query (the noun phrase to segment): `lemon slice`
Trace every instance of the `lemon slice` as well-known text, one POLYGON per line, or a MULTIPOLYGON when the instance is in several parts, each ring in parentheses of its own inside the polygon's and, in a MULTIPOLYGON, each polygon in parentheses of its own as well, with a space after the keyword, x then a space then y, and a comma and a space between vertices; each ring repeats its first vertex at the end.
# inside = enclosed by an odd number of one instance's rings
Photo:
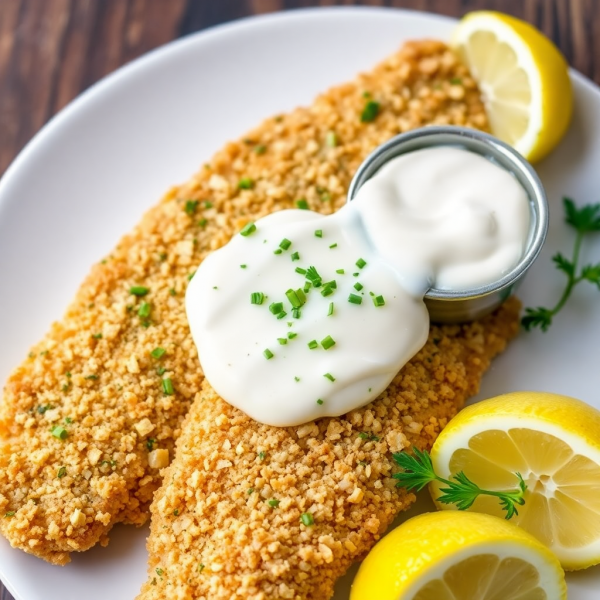
POLYGON ((564 574, 556 557, 533 537, 506 521, 486 515, 473 513, 440 512, 421 515, 406 522, 394 530, 376 545, 363 562, 352 586, 350 600, 562 600, 567 598, 564 574))
POLYGON ((528 23, 504 14, 490 11, 479 11, 467 14, 460 22, 454 33, 452 43, 464 63, 468 66, 482 93, 492 131, 495 135, 512 146, 526 158, 533 162, 541 159, 555 147, 564 135, 570 122, 573 101, 567 63, 559 51, 550 40, 528 23))
MULTIPOLYGON (((511 521, 529 532, 553 551, 567 570, 582 569, 600 562, 600 412, 580 401, 568 397, 545 393, 517 392, 481 402, 465 409, 451 421, 434 444, 431 455, 435 472, 445 480, 461 470, 480 487, 495 491, 505 491, 517 488, 517 472, 521 474, 528 486, 525 496, 525 503, 511 521)), ((480 496, 469 510, 504 516, 496 497, 480 496)), ((430 488, 434 500, 439 497, 440 484, 434 483, 430 488)), ((436 502, 440 508, 453 509, 454 505, 443 505, 436 502)))

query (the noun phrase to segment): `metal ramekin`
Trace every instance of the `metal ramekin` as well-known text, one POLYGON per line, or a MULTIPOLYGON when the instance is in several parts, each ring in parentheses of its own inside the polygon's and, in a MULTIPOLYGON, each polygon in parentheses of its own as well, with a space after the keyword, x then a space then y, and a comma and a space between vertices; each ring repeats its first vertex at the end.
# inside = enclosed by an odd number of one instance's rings
POLYGON ((398 135, 380 146, 367 157, 353 177, 348 192, 348 201, 352 200, 363 183, 370 178, 386 163, 393 158, 419 149, 438 146, 451 146, 465 149, 484 156, 513 174, 528 193, 531 215, 530 229, 525 252, 518 264, 502 278, 490 284, 461 291, 452 291, 430 288, 424 299, 433 322, 454 323, 474 320, 489 314, 513 294, 540 252, 546 237, 548 226, 548 206, 545 191, 537 175, 529 163, 517 152, 505 143, 490 135, 476 130, 453 126, 429 126, 398 135))

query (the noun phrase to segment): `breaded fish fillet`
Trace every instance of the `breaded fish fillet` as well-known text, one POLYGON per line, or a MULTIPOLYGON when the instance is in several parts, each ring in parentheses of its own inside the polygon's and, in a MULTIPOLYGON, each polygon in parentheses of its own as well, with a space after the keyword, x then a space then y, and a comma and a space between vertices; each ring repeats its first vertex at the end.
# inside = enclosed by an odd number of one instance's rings
POLYGON ((441 429, 476 389, 493 356, 502 351, 516 330, 519 303, 512 299, 496 314, 480 322, 462 326, 432 327, 427 345, 405 366, 378 400, 343 417, 322 419, 299 427, 282 428, 260 425, 219 398, 206 381, 201 394, 192 407, 177 444, 176 458, 164 474, 164 481, 152 504, 152 526, 148 546, 150 557, 149 578, 137 600, 326 600, 331 597, 336 580, 369 550, 398 513, 414 502, 414 495, 395 487, 391 454, 415 446, 428 449, 441 429))
MULTIPOLYGON (((443 44, 435 42, 410 43, 370 72, 319 97, 314 104, 268 120, 238 142, 227 144, 191 181, 170 191, 89 275, 63 319, 57 323, 9 378, 0 412, 0 528, 12 545, 59 565, 68 562, 70 552, 86 550, 98 542, 106 543, 109 530, 117 522, 140 524, 146 520, 153 493, 161 483, 161 467, 166 466, 192 401, 197 403, 190 427, 210 421, 210 411, 202 417, 202 398, 213 398, 208 390, 201 392, 203 378, 184 312, 185 287, 196 266, 211 251, 225 244, 247 221, 293 205, 303 197, 311 208, 328 214, 343 204, 352 173, 371 150, 397 133, 429 123, 488 127, 478 90, 466 70, 443 44), (371 108, 368 120, 360 117, 367 103, 376 102, 371 108)), ((515 331, 517 316, 513 306, 501 311, 497 319, 458 330, 450 347, 441 344, 439 361, 455 364, 454 369, 436 371, 449 405, 430 404, 430 416, 445 418, 474 388, 488 360, 515 331)), ((216 399, 220 410, 250 427, 257 427, 216 399)), ((283 429, 273 435, 283 440, 292 434, 283 429)), ((392 513, 401 505, 392 503, 387 509, 392 513)), ((417 409, 410 404, 406 419, 417 409)), ((415 401, 427 401, 421 394, 415 401)))

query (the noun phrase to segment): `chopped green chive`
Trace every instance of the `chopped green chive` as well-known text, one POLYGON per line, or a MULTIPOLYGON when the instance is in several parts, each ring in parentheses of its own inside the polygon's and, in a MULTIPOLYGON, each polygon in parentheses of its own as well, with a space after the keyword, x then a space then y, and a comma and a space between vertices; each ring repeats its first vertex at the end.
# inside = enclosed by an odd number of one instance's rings
POLYGON ((65 424, 67 424, 68 425, 73 423, 73 419, 70 417, 66 417, 65 420, 65 424))
POLYGON ((307 527, 313 526, 314 524, 314 518, 312 514, 310 513, 303 513, 300 518, 303 525, 307 527))
POLYGON ((163 357, 166 352, 166 350, 160 347, 157 347, 150 353, 151 357, 158 360, 159 359, 163 357))
POLYGON ((200 201, 194 200, 190 200, 186 201, 184 210, 189 216, 193 216, 195 213, 197 209, 199 202, 200 201))
POLYGON ((338 274, 343 274, 345 273, 344 269, 337 269, 336 272, 338 274))
POLYGON ((365 267, 367 263, 364 259, 360 258, 354 263, 361 269, 365 267))
POLYGON ((247 494, 250 495, 254 492, 254 488, 250 488, 247 490, 247 494))
POLYGON ((460 78, 454 77, 450 79, 450 84, 454 85, 458 85, 462 84, 462 79, 460 78))
POLYGON ((292 289, 288 289, 286 292, 286 296, 293 308, 298 308, 304 305, 306 300, 306 296, 302 289, 298 289, 295 291, 292 289))
POLYGON ((130 288, 130 294, 134 295, 138 297, 142 297, 148 294, 150 290, 146 287, 142 286, 134 286, 130 288))
POLYGON ((60 467, 57 472, 57 478, 61 479, 67 475, 67 471, 66 467, 62 466, 64 467, 60 467))
POLYGON ((333 382, 335 381, 335 378, 329 373, 325 373, 324 376, 326 378, 330 381, 333 382))
POLYGON ((249 236, 257 230, 256 226, 254 222, 248 222, 240 232, 241 235, 245 237, 249 236))
POLYGON ((169 293, 171 296, 175 296, 177 293, 175 289, 174 288, 170 288, 172 289, 169 289, 169 293))
POLYGON ((310 282, 305 282, 305 284, 303 290, 306 293, 308 293, 312 285, 310 282))
POLYGON ((298 319, 301 317, 301 311, 299 308, 295 308, 292 310, 292 314, 293 318, 298 319))
POLYGON ((156 571, 157 575, 162 576, 164 573, 163 569, 161 568, 156 568, 156 571))
POLYGON ((336 243, 334 243, 330 245, 329 248, 332 249, 336 248, 338 244, 336 243))
POLYGON ((288 332, 287 335, 288 339, 295 339, 293 338, 297 337, 297 333, 293 332, 288 332))
POLYGON ((358 305, 362 304, 362 297, 359 296, 355 294, 351 293, 348 298, 348 302, 358 305))
POLYGON ((306 272, 306 278, 311 282, 314 287, 320 287, 322 279, 314 266, 309 266, 306 272))
POLYGON ((374 121, 378 115, 380 110, 380 103, 370 100, 366 104, 361 114, 361 122, 365 123, 374 121))
POLYGON ((280 501, 276 499, 272 499, 268 501, 269 506, 273 508, 277 508, 279 506, 280 502, 280 501))
POLYGON ((322 347, 326 350, 327 350, 334 346, 336 343, 330 335, 326 336, 321 342, 322 347))
POLYGON ((300 257, 298 252, 295 252, 291 254, 291 260, 294 261, 300 260, 300 257))
POLYGON ((324 404, 324 401, 321 399, 317 399, 317 404, 322 405, 324 404))
POLYGON ((272 351, 269 350, 271 349, 266 348, 263 352, 264 357, 268 360, 270 360, 274 355, 272 351))
POLYGON ((58 425, 53 428, 51 432, 52 436, 63 441, 67 439, 68 435, 68 433, 66 429, 59 425, 58 425))
POLYGON ((279 246, 282 250, 286 250, 289 249, 292 244, 292 243, 289 239, 285 238, 280 242, 279 246))
POLYGON ((300 380, 300 378, 296 376, 295 375, 294 380, 297 382, 301 381, 300 380))
POLYGON ((273 303, 269 305, 269 309, 272 314, 276 315, 282 312, 283 310, 283 303, 279 302, 277 303, 273 303))
POLYGON ((247 265, 246 264, 242 264, 241 263, 240 268, 245 269, 247 268, 247 265))
POLYGON ((296 205, 298 209, 307 210, 309 209, 309 206, 307 201, 303 198, 296 201, 296 205))
POLYGON ((261 155, 265 153, 267 149, 265 145, 261 144, 259 144, 254 148, 254 152, 258 155, 261 155))
POLYGON ((251 294, 251 304, 260 305, 263 303, 264 299, 264 294, 261 292, 255 292, 251 294))
POLYGON ((9 511, 5 513, 5 518, 10 518, 15 516, 16 512, 17 511, 9 511))
MULTIPOLYGON (((193 279, 193 278, 195 274, 195 270, 194 272, 190 273, 187 278, 189 282, 190 281, 193 279)), ((213 289, 217 289, 216 285, 213 289)))
POLYGON ((286 345, 288 340, 287 338, 277 338, 278 341, 280 345, 286 345))
POLYGON ((358 291, 362 290, 363 289, 363 285, 361 283, 357 282, 356 282, 353 287, 358 291))
POLYGON ((332 302, 330 302, 328 310, 327 316, 332 316, 334 312, 334 303, 332 302))
POLYGON ((209 221, 205 218, 203 218, 199 220, 197 224, 201 227, 205 227, 208 222, 209 221))
POLYGON ((90 374, 92 375, 85 376, 84 379, 89 380, 98 380, 99 378, 99 376, 95 374, 90 374))
POLYGON ((265 460, 266 456, 266 452, 262 451, 258 454, 260 460, 262 461, 265 460))
POLYGON ((323 237, 323 233, 322 230, 315 230, 315 234, 314 232, 315 237, 321 238, 323 237))
POLYGON ((361 274, 357 272, 353 273, 354 278, 355 277, 357 277, 361 274))
POLYGON ((295 272, 301 274, 301 275, 305 275, 307 271, 304 269, 300 267, 296 267, 295 270, 295 272))
POLYGON ((279 255, 283 253, 283 250, 280 248, 279 248, 274 251, 274 254, 279 255))
POLYGON ((168 370, 164 367, 158 367, 156 370, 157 374, 160 376, 161 376, 168 370))
POLYGON ((337 134, 333 131, 329 131, 326 135, 326 145, 330 147, 336 147, 338 144, 338 139, 337 134))
MULTIPOLYGON (((283 319, 287 316, 287 312, 286 311, 282 311, 278 314, 277 315, 277 319, 279 320, 283 319)), ((298 309, 293 309, 294 311, 298 309)))
POLYGON ((254 186, 254 181, 249 177, 243 177, 243 178, 239 180, 238 187, 240 189, 252 189, 254 186))
POLYGON ((330 286, 325 286, 321 292, 322 297, 326 297, 334 293, 334 291, 332 287, 330 286))
POLYGON ((148 451, 152 451, 155 443, 156 443, 156 440, 153 438, 148 438, 146 442, 146 446, 148 450, 148 451))
POLYGON ((92 338, 95 339, 102 339, 103 336, 102 333, 97 333, 99 334, 92 334, 92 338))
POLYGON ((172 380, 170 378, 166 378, 162 380, 162 388, 165 395, 173 395, 174 393, 174 388, 172 380))
POLYGON ((313 341, 308 342, 308 348, 312 350, 312 349, 316 349, 318 346, 318 342, 315 340, 311 340, 313 341))
POLYGON ((383 296, 381 295, 380 295, 373 298, 373 302, 376 307, 380 307, 385 305, 385 301, 383 296))
POLYGON ((204 203, 204 207, 205 209, 209 209, 213 207, 213 203, 209 201, 205 201, 204 203))
POLYGON ((151 306, 148 302, 143 302, 140 306, 138 310, 138 315, 143 318, 146 318, 150 315, 151 311, 151 306))

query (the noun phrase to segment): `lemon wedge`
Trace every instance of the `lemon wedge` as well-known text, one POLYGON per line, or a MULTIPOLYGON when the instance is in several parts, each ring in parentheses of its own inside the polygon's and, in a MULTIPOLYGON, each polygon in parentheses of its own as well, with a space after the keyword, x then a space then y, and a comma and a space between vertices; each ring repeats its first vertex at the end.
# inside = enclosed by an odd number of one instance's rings
POLYGON ((550 40, 528 23, 501 13, 489 11, 478 11, 467 14, 460 22, 454 32, 452 44, 464 63, 468 66, 482 93, 492 131, 499 138, 512 146, 531 162, 538 161, 548 154, 559 142, 567 130, 571 118, 573 101, 567 63, 562 55, 550 40))
MULTIPOLYGON (((494 491, 517 489, 516 473, 520 473, 526 482, 525 503, 511 521, 529 532, 554 552, 566 570, 576 570, 600 563, 600 412, 578 400, 553 394, 532 392, 518 392, 483 401, 465 409, 455 417, 437 439, 431 453, 433 467, 439 476, 446 479, 462 471, 480 487, 494 491)), ((470 510, 504 517, 498 499, 492 496, 479 496, 470 510)), ((430 488, 434 500, 439 498, 441 485, 434 481, 430 488)), ((456 507, 435 502, 439 508, 451 509, 456 507)))
POLYGON ((567 598, 564 574, 556 557, 533 537, 506 521, 487 515, 472 513, 439 512, 426 514, 410 519, 391 532, 376 545, 363 562, 353 583, 350 600, 562 600, 567 598))

